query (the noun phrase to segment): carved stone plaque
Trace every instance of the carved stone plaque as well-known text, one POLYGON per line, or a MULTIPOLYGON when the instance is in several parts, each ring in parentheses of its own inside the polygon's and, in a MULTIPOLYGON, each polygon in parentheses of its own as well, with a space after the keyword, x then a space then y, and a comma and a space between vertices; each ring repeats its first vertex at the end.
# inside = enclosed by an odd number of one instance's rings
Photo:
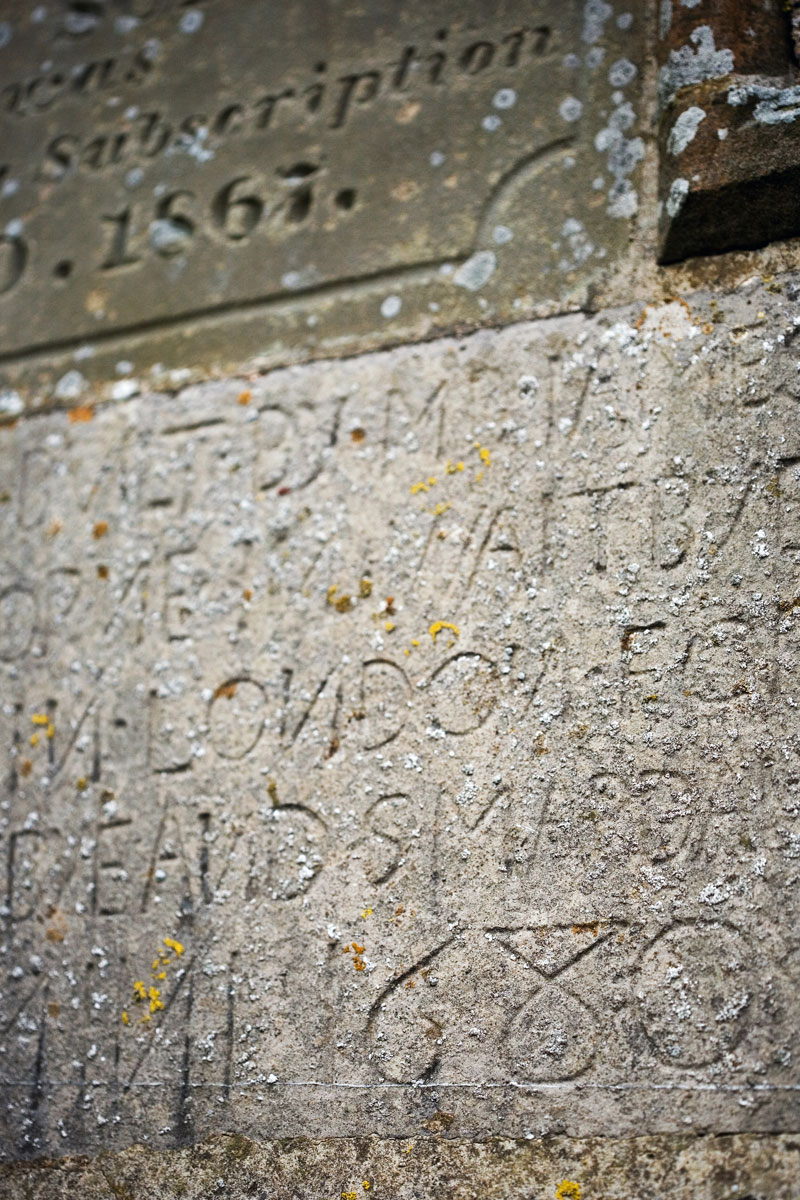
POLYGON ((420 338, 443 328, 518 320, 545 302, 580 302, 628 240, 643 144, 637 132, 640 65, 645 21, 639 7, 537 0, 341 4, 149 0, 99 0, 36 5, 10 0, 0 23, 0 375, 6 382, 54 383, 71 366, 87 377, 112 375, 118 364, 225 362, 260 352, 272 361, 365 344, 420 338))
POLYGON ((245 383, 230 379, 98 407, 28 416, 0 432, 0 843, 3 867, 0 1022, 2 1149, 9 1156, 80 1153, 144 1142, 163 1149, 224 1130, 256 1136, 568 1137, 797 1130, 797 882, 800 827, 799 629, 800 469, 794 303, 756 280, 744 294, 561 318, 335 362, 287 367, 245 383))

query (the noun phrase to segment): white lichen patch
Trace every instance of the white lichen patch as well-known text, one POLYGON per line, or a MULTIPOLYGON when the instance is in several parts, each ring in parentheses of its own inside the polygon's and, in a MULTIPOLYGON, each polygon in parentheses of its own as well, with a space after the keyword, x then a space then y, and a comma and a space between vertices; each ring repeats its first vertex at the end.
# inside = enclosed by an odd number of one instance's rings
POLYGON ((623 58, 613 63, 609 70, 608 77, 611 86, 615 88, 624 88, 634 80, 638 73, 638 69, 628 58, 623 58))
POLYGON ((604 0, 588 0, 584 7, 584 22, 582 34, 582 40, 588 44, 593 45, 602 38, 606 21, 613 15, 613 7, 604 0))
POLYGON ((13 389, 5 387, 0 390, 0 414, 13 417, 18 415, 24 410, 24 403, 19 393, 13 389))
POLYGON ((470 291, 476 291, 482 288, 491 278, 497 268, 497 259, 495 253, 489 250, 482 250, 475 253, 456 270, 453 276, 453 283, 470 291))
POLYGON ((734 106, 743 106, 756 99, 752 117, 760 124, 773 125, 793 122, 800 113, 800 86, 796 85, 791 87, 782 88, 751 84, 753 85, 738 85, 728 90, 728 103, 734 106))
POLYGON ((571 123, 580 119, 583 111, 583 105, 581 101, 573 96, 567 96, 561 103, 559 107, 559 113, 563 120, 571 123))
POLYGON ((492 102, 494 107, 503 110, 512 108, 516 104, 517 95, 514 89, 510 88, 502 88, 495 93, 492 102))
POLYGON ((684 204, 689 191, 689 180, 680 176, 672 182, 666 201, 666 209, 669 216, 673 218, 679 213, 684 204))
POLYGON ((198 31, 202 27, 204 20, 204 13, 198 9, 191 9, 185 12, 181 18, 179 23, 181 32, 188 34, 192 34, 198 31))
POLYGON ((567 254, 560 259, 558 265, 560 271, 570 271, 580 266, 591 256, 595 249, 594 245, 587 235, 586 230, 582 222, 575 218, 568 218, 563 224, 561 231, 561 236, 566 244, 567 254))
POLYGON ((644 143, 640 137, 627 138, 626 133, 635 123, 635 115, 630 102, 624 102, 614 111, 606 127, 600 130, 595 137, 594 144, 598 151, 607 155, 607 166, 614 180, 608 192, 607 212, 614 217, 628 218, 636 213, 638 206, 638 197, 629 177, 644 156, 644 143))
POLYGON ((402 300, 400 296, 393 294, 386 297, 381 304, 380 309, 381 315, 386 319, 390 319, 398 315, 402 308, 402 300))
POLYGON ((706 116, 706 112, 698 106, 692 106, 678 116, 670 132, 667 143, 667 149, 670 154, 675 155, 682 153, 694 138, 700 125, 706 116))
POLYGON ((494 227, 492 234, 492 240, 498 245, 505 245, 513 239, 513 232, 508 226, 500 224, 494 227))
POLYGON ((87 382, 83 375, 78 370, 70 370, 63 375, 58 381, 55 387, 54 392, 56 398, 62 400, 72 400, 78 398, 87 388, 87 382))
POLYGON ((703 25, 695 29, 690 36, 690 41, 696 49, 684 44, 679 50, 671 50, 668 61, 659 72, 659 101, 663 106, 681 88, 730 74, 734 68, 734 56, 732 51, 726 48, 716 49, 713 31, 709 26, 703 25))

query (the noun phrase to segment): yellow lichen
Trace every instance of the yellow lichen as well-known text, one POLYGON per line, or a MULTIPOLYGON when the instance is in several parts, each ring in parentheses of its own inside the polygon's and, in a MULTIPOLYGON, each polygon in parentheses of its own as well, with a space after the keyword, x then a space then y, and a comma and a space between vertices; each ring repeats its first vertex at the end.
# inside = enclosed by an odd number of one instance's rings
POLYGON ((32 722, 35 726, 47 726, 49 723, 49 718, 46 714, 40 713, 34 713, 31 718, 32 722))
POLYGON ((36 732, 30 736, 29 742, 32 747, 37 747, 39 740, 39 736, 36 732))
POLYGON ((581 1200, 581 1189, 578 1182, 569 1180, 564 1180, 556 1187, 555 1194, 555 1200, 581 1200))
POLYGON ((395 624, 391 621, 387 620, 384 626, 387 633, 392 632, 396 628, 395 624))
MULTIPOLYGON (((142 979, 135 980, 132 986, 133 1001, 137 1004, 145 1004, 146 1010, 141 1019, 143 1023, 149 1023, 152 1015, 165 1007, 162 997, 162 989, 155 984, 164 982, 168 976, 168 968, 177 961, 171 957, 172 951, 178 957, 184 953, 184 945, 175 939, 168 937, 163 939, 163 944, 167 949, 158 951, 151 964, 151 982, 148 987, 142 979)), ((122 1023, 128 1026, 130 1022, 127 1012, 122 1013, 122 1023)))
POLYGON ((430 625, 429 632, 435 644, 437 636, 443 629, 448 629, 453 632, 456 637, 460 636, 460 630, 455 624, 445 621, 436 621, 430 625))
POLYGON ((370 596, 373 588, 373 581, 367 577, 362 577, 359 586, 359 593, 362 598, 366 598, 370 596))

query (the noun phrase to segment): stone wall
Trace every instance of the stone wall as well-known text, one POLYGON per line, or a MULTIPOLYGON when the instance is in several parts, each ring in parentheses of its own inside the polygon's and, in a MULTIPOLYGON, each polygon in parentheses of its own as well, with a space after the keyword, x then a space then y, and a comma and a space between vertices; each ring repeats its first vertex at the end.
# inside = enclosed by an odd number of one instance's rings
MULTIPOLYGON (((796 351, 800 256, 794 242, 657 267, 656 70, 640 20, 589 1, 557 31, 561 50, 637 47, 637 125, 617 132, 639 139, 631 211, 614 217, 613 253, 524 278, 545 218, 525 225, 525 192, 514 193, 514 237, 488 292, 451 282, 470 257, 435 279, 410 276, 399 307, 386 305, 387 280, 335 283, 248 313, 224 362, 218 355, 235 318, 204 319, 169 329, 169 361, 150 370, 160 334, 112 379, 117 343, 99 338, 97 357, 59 346, 6 356, 0 432, 0 831, 4 859, 0 1007, 0 1192, 11 1197, 392 1197, 787 1200, 797 1194, 797 905, 800 733, 796 712, 800 591, 800 358, 796 351), (429 308, 430 286, 450 288, 447 322, 429 308)), ((626 106, 620 71, 591 87, 574 147, 583 174, 611 111, 626 106)), ((585 203, 562 160, 547 204, 585 203)), ((605 230, 614 198, 603 194, 592 219, 605 230)))

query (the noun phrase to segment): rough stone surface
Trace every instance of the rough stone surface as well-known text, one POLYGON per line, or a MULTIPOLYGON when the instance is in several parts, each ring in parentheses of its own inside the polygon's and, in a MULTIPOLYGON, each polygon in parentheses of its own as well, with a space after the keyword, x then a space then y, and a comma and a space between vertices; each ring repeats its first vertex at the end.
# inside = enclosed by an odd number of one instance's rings
MULTIPOLYGON (((720 293, 540 322, 328 364, 315 364, 20 420, 0 432, 2 740, 8 754, 2 813, 6 873, 2 1061, 5 1155, 18 1158, 124 1149, 134 1141, 165 1150, 226 1130, 251 1137, 424 1139, 437 1162, 525 1163, 544 1192, 576 1177, 575 1156, 629 1154, 630 1190, 603 1191, 599 1174, 586 1195, 633 1195, 645 1163, 625 1148, 653 1136, 662 1196, 684 1195, 665 1165, 687 1163, 709 1195, 789 1195, 794 1142, 769 1135, 797 1130, 798 612, 800 608, 800 436, 794 276, 720 293), (723 1192, 713 1180, 740 1161, 743 1191, 723 1192), (468 1149, 461 1143, 495 1136, 532 1143, 468 1149)), ((198 1163, 236 1160, 238 1141, 156 1159, 146 1148, 110 1161, 136 1177, 185 1168, 188 1194, 203 1194, 198 1163)), ((279 1145, 275 1162, 331 1162, 333 1195, 348 1189, 379 1143, 279 1145)), ((59 1194, 76 1176, 99 1196, 104 1166, 72 1164, 53 1174, 11 1172, 11 1195, 59 1194)))
POLYGON ((439 1128, 422 1129, 410 1139, 332 1139, 323 1143, 297 1138, 261 1145, 239 1135, 215 1137, 186 1150, 167 1152, 142 1147, 98 1156, 95 1160, 67 1159, 55 1171, 47 1164, 20 1164, 0 1171, 0 1182, 10 1200, 99 1200, 158 1197, 206 1200, 210 1197, 267 1197, 271 1200, 295 1200, 299 1197, 327 1200, 368 1200, 370 1196, 409 1200, 445 1195, 454 1200, 625 1200, 650 1196, 659 1200, 755 1200, 795 1200, 800 1150, 797 1138, 776 1135, 680 1136, 569 1139, 560 1136, 536 1141, 492 1140, 467 1142, 439 1137, 449 1114, 439 1112, 439 1128))

